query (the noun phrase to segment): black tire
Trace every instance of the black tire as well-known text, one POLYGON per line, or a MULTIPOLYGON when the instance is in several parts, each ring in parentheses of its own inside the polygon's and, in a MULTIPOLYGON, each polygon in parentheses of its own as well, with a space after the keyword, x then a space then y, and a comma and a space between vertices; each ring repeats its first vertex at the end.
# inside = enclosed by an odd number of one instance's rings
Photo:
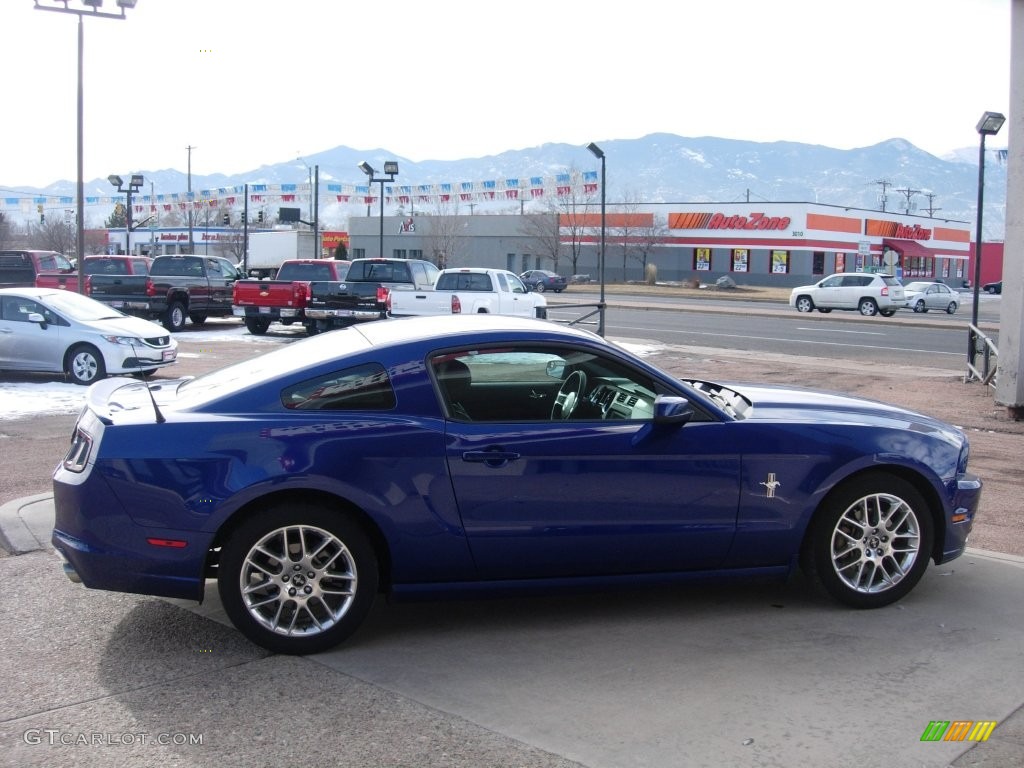
POLYGON ((533 290, 538 293, 544 293, 545 291, 545 287, 543 283, 536 283, 538 284, 534 285, 533 290))
POLYGON ((218 590, 225 610, 237 629, 253 642, 273 652, 288 654, 309 654, 328 650, 354 633, 368 614, 376 595, 379 580, 377 556, 367 535, 352 518, 311 503, 271 507, 247 519, 224 543, 218 571, 218 590), (243 595, 243 579, 247 586, 243 595))
POLYGON ((189 318, 193 324, 200 325, 204 324, 206 321, 208 316, 207 313, 190 313, 189 318))
POLYGON ((249 332, 254 335, 262 335, 266 334, 271 322, 268 318, 254 317, 245 317, 245 325, 249 332))
POLYGON ((811 312, 815 309, 815 305, 813 301, 809 296, 801 295, 795 300, 795 306, 798 312, 806 313, 811 312))
POLYGON ((862 298, 858 305, 858 310, 861 315, 868 317, 874 316, 879 313, 877 302, 872 298, 862 298))
POLYGON ((946 308, 946 313, 951 315, 956 313, 958 306, 955 301, 951 301, 946 308))
POLYGON ((903 598, 918 582, 926 569, 932 548, 934 525, 930 510, 920 493, 909 482, 884 472, 876 472, 850 479, 832 491, 817 510, 807 531, 801 554, 801 565, 810 580, 835 600, 857 608, 878 608, 903 598))
POLYGON ((880 310, 878 313, 884 317, 893 317, 896 313, 896 309, 887 309, 885 310, 880 310))
POLYGON ((184 304, 178 301, 172 301, 168 307, 163 318, 163 326, 168 330, 172 332, 180 331, 184 329, 186 323, 187 313, 184 304))
POLYGON ((104 378, 106 374, 105 363, 101 353, 94 346, 87 344, 79 344, 69 349, 65 356, 65 363, 64 367, 66 375, 76 384, 86 386, 104 378))
POLYGON ((928 310, 923 299, 919 299, 913 306, 913 311, 916 313, 924 313, 928 311, 928 310))
POLYGON ((832 308, 824 308, 818 307, 820 308, 817 308, 819 313, 826 314, 833 312, 832 308))
POLYGON ((307 336, 313 336, 318 334, 321 332, 316 321, 305 323, 305 328, 307 336))

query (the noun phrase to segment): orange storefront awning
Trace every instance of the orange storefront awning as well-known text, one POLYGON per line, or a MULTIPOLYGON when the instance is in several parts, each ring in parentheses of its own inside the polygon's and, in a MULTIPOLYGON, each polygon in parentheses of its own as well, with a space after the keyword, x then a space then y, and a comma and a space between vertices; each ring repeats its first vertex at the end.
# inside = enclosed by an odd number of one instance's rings
POLYGON ((913 240, 883 238, 883 247, 897 251, 902 257, 934 257, 935 253, 930 249, 913 240))

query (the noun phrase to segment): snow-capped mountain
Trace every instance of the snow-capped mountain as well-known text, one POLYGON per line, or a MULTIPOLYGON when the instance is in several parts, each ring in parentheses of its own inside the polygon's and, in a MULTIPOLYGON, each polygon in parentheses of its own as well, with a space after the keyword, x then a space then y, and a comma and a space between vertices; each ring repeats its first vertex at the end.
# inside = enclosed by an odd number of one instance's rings
MULTIPOLYGON (((906 140, 895 138, 873 146, 848 150, 790 142, 763 143, 707 137, 684 137, 659 132, 639 139, 602 141, 600 145, 607 158, 607 205, 623 202, 655 202, 804 201, 881 210, 884 190, 886 211, 905 211, 909 200, 913 214, 960 221, 974 222, 978 187, 978 150, 962 149, 942 159, 921 150, 906 140)), ((400 170, 395 184, 414 185, 553 175, 571 170, 596 171, 601 165, 585 147, 553 143, 479 158, 414 162, 383 149, 358 150, 342 146, 298 159, 260 166, 248 172, 230 175, 192 176, 192 190, 248 184, 306 183, 314 166, 319 166, 320 183, 366 184, 366 178, 356 166, 364 159, 380 170, 385 160, 397 160, 400 170)), ((984 238, 1001 240, 1004 232, 1006 180, 1005 150, 986 149, 984 238)), ((146 179, 145 195, 151 187, 159 194, 186 191, 188 178, 181 170, 141 170, 146 179)), ((25 190, 48 195, 74 195, 74 182, 62 181, 40 190, 25 190)), ((110 195, 110 184, 104 179, 87 182, 85 195, 110 195)))

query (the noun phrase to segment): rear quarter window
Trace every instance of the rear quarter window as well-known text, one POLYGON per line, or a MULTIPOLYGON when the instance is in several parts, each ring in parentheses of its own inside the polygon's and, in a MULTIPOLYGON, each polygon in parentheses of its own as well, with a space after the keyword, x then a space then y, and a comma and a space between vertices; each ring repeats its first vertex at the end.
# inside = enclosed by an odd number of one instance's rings
POLYGON ((291 410, 345 411, 352 410, 391 410, 397 405, 393 387, 385 369, 380 364, 365 364, 304 381, 286 388, 281 393, 282 405, 291 410))

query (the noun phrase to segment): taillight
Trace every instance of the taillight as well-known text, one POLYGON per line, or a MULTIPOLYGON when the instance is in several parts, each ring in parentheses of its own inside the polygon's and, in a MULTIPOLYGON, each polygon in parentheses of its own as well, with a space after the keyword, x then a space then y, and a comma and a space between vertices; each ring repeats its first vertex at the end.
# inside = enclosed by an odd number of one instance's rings
POLYGON ((456 294, 452 294, 451 301, 451 310, 452 314, 460 314, 462 310, 460 298, 456 294))
POLYGON ((293 283, 293 299, 297 305, 304 305, 309 295, 309 283, 299 282, 301 283, 293 283))
POLYGON ((883 286, 881 289, 881 295, 883 296, 887 296, 889 295, 889 291, 888 286, 883 286))
POLYGON ((389 299, 390 292, 388 288, 382 285, 377 285, 377 303, 387 303, 389 299))
POLYGON ((145 289, 146 296, 153 297, 157 295, 156 287, 154 283, 151 279, 147 278, 145 289))
POLYGON ((87 465, 92 446, 92 438, 80 428, 76 428, 75 432, 72 437, 72 443, 63 461, 63 466, 68 470, 72 472, 79 473, 83 472, 87 465))
POLYGON ((390 315, 392 308, 392 303, 391 296, 390 292, 388 292, 385 303, 386 310, 390 315))
POLYGON ((86 275, 84 283, 84 293, 87 295, 91 295, 92 290, 91 285, 91 275, 86 275))

